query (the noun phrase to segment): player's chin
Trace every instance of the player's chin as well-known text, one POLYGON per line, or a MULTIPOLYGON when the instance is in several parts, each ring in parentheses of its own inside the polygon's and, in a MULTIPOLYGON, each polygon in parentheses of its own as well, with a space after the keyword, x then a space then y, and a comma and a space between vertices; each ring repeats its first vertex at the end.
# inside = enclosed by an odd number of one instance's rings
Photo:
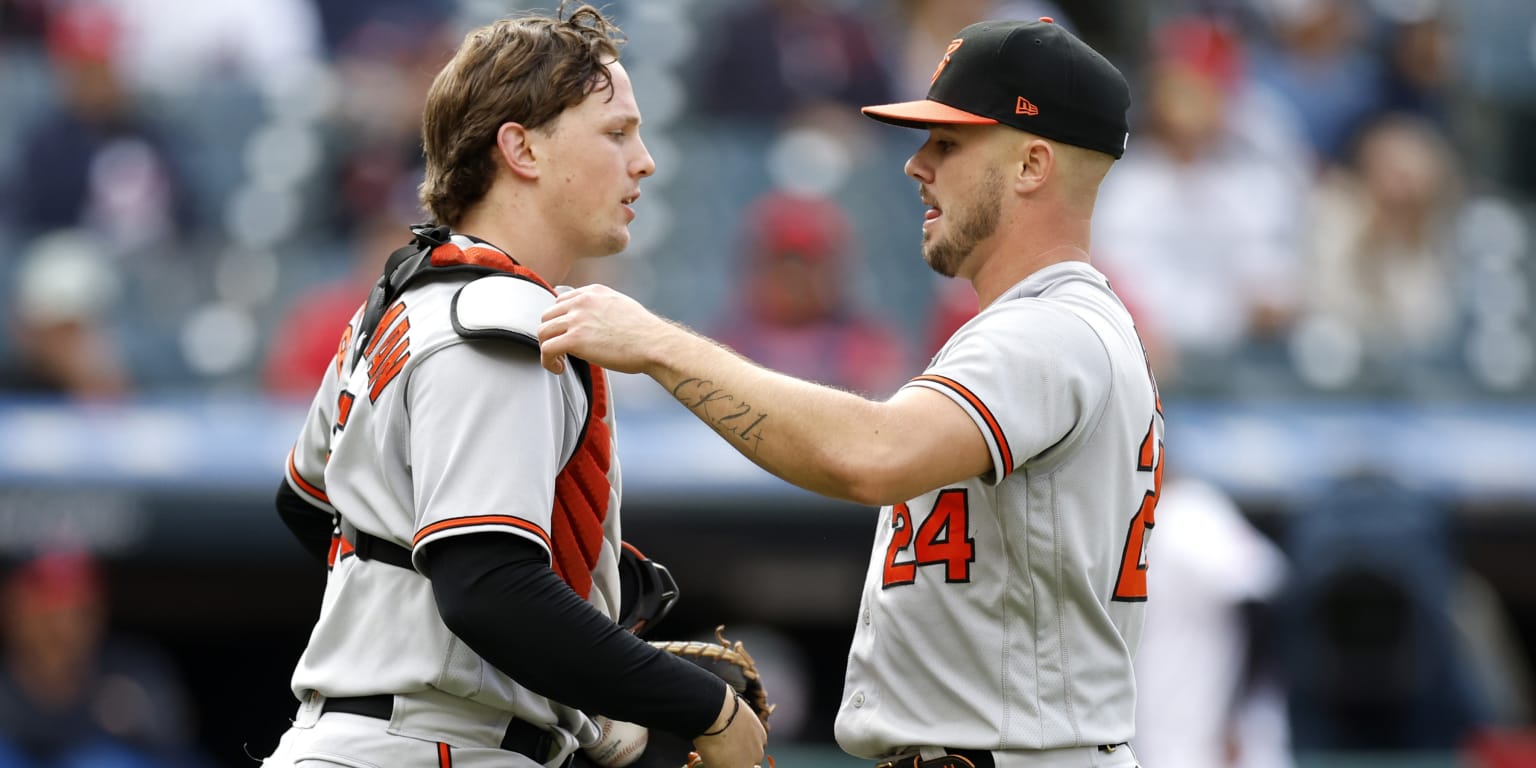
POLYGON ((604 242, 606 255, 614 255, 626 249, 631 241, 631 236, 627 227, 620 227, 615 231, 610 233, 604 242))

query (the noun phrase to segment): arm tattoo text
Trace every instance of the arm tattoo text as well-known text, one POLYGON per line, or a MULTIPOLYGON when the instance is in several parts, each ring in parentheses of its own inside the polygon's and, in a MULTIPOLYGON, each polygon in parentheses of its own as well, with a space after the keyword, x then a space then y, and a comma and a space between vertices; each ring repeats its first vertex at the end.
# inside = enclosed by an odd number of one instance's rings
POLYGON ((684 379, 672 388, 672 395, 687 408, 696 412, 710 426, 723 434, 730 435, 751 443, 755 452, 764 438, 764 426, 768 415, 745 401, 740 401, 710 380, 692 377, 684 379))

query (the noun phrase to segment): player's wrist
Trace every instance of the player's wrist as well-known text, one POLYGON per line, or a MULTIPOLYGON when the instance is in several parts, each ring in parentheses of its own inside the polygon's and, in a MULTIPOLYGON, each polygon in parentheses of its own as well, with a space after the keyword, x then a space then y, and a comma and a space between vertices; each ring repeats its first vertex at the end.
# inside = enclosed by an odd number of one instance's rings
POLYGON ((741 699, 728 684, 724 690, 725 696, 717 716, 707 729, 699 734, 699 737, 708 737, 719 736, 729 729, 741 709, 741 699))
POLYGON ((696 345, 707 342, 687 327, 675 321, 664 320, 657 333, 653 334, 650 341, 642 352, 642 372, 663 383, 670 377, 674 379, 684 377, 684 372, 692 367, 689 363, 697 354, 690 350, 696 345))

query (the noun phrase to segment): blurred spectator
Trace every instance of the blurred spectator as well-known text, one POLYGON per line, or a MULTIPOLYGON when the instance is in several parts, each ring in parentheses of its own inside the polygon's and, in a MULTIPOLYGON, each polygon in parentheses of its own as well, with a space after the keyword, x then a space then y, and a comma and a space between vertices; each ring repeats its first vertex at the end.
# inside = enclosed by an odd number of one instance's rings
POLYGON ((1294 570, 1282 601, 1281 634, 1295 747, 1298 751, 1455 750, 1479 727, 1496 718, 1472 657, 1495 652, 1502 638, 1459 635, 1452 611, 1459 601, 1460 569, 1451 541, 1447 509, 1387 477, 1368 473, 1342 478, 1296 506, 1289 524, 1286 548, 1294 570))
POLYGON ((9 333, 15 356, 0 372, 0 391, 56 395, 85 399, 110 398, 128 393, 130 381, 107 319, 121 287, 115 267, 105 256, 105 245, 95 238, 76 230, 63 230, 40 237, 28 246, 15 275, 15 291, 10 304, 9 333))
POLYGON ((46 25, 49 0, 0 0, 0 44, 18 40, 38 40, 42 38, 46 25))
POLYGON ((773 192, 755 201, 746 214, 744 265, 740 317, 714 335, 745 356, 775 370, 872 395, 889 395, 904 381, 909 369, 909 353, 897 331, 855 305, 847 286, 847 271, 854 252, 849 221, 836 201, 773 192))
POLYGON ((1265 619, 1284 582, 1287 565, 1280 550, 1248 522, 1233 500, 1218 488, 1200 479, 1168 476, 1156 510, 1157 525, 1148 545, 1148 588, 1151 595, 1143 635, 1135 661, 1137 685, 1136 753, 1149 765, 1185 768, 1289 768, 1292 764, 1284 696, 1267 639, 1273 632, 1265 619))
POLYGON ((857 110, 850 108, 893 101, 889 77, 874 46, 872 33, 865 16, 814 0, 748 0, 728 10, 713 23, 701 61, 695 69, 703 78, 696 88, 698 109, 711 116, 786 123, 829 121, 840 126, 857 124, 857 110))
POLYGON ((373 47, 369 41, 379 35, 392 36, 394 30, 428 29, 441 25, 452 16, 458 4, 455 0, 314 0, 326 50, 336 53, 354 49, 359 46, 373 47))
POLYGON ((163 242, 189 222, 189 201, 159 129, 140 114, 113 61, 122 37, 118 19, 100 8, 81 5, 51 16, 47 40, 49 60, 62 87, 60 106, 29 128, 23 139, 15 176, 6 182, 15 205, 15 225, 27 232, 83 225, 122 249, 135 249, 163 242))
POLYGON ((1458 124, 1468 131, 1468 140, 1460 147, 1480 171, 1478 176, 1497 180, 1528 198, 1536 194, 1536 147, 1529 138, 1536 133, 1536 57, 1531 54, 1531 41, 1536 25, 1536 3, 1511 2, 1507 0, 1459 0, 1445 5, 1459 40, 1465 41, 1457 55, 1458 73, 1453 90, 1461 107, 1471 107, 1460 112, 1458 124))
POLYGON ((1297 110, 1320 162, 1340 161, 1347 154, 1349 142, 1364 121, 1381 107, 1383 71, 1367 36, 1366 21, 1355 0, 1261 0, 1270 20, 1272 38, 1267 45, 1258 46, 1253 59, 1253 77, 1277 90, 1297 110))
POLYGON ((264 390, 271 395, 308 399, 312 397, 323 372, 335 362, 342 333, 361 306, 371 288, 379 279, 385 261, 392 252, 411 240, 407 224, 382 214, 364 223, 346 246, 351 258, 351 269, 343 277, 306 290, 293 300, 270 337, 273 342, 267 353, 262 372, 264 390))
POLYGON ((0 768, 177 768, 204 764, 189 750, 189 717, 183 690, 168 661, 153 650, 114 637, 108 630, 107 606, 97 564, 83 552, 46 552, 15 567, 5 579, 3 595, 4 661, 0 673, 0 768))
POLYGON ((331 123, 335 194, 329 200, 334 209, 326 212, 326 223, 340 231, 367 226, 367 219, 383 214, 409 221, 425 220, 415 194, 423 173, 423 155, 420 142, 421 118, 426 93, 446 51, 451 51, 457 42, 446 38, 447 28, 440 19, 436 25, 425 20, 411 26, 394 20, 374 19, 356 31, 338 50, 333 69, 340 88, 331 123))
POLYGON ((1329 171, 1318 186, 1313 203, 1307 298, 1308 318, 1298 339, 1335 338, 1339 350, 1357 350, 1362 360, 1340 354, 1327 369, 1300 366, 1315 384, 1338 386, 1352 381, 1363 365, 1388 383, 1398 379, 1407 364, 1432 362, 1450 350, 1457 325, 1457 287, 1451 223, 1460 197, 1456 163, 1446 142, 1433 125, 1419 118, 1390 114, 1369 125, 1360 137, 1350 165, 1329 171))
POLYGON ((1438 0, 1426 3, 1401 5, 1421 5, 1421 13, 1391 20, 1386 35, 1386 65, 1383 104, 1383 110, 1415 114, 1432 121, 1442 128, 1448 128, 1451 118, 1451 99, 1454 86, 1456 52, 1447 11, 1439 6, 1438 0))
POLYGON ((202 82, 231 78, 251 83, 266 92, 305 85, 303 79, 312 77, 321 54, 321 24, 311 0, 225 0, 189 3, 182 0, 90 0, 95 4, 113 11, 121 26, 121 44, 115 52, 117 64, 135 92, 173 98, 193 94, 202 82))
POLYGON ((1149 73, 1143 130, 1134 130, 1128 151, 1109 173, 1099 196, 1093 236, 1095 259, 1128 302, 1138 306, 1137 325, 1148 345, 1161 351, 1163 359, 1154 362, 1163 383, 1175 384, 1252 342, 1274 339, 1288 326, 1297 303, 1304 186, 1292 168, 1275 163, 1273 153, 1234 130, 1230 112, 1233 96, 1246 86, 1240 42, 1226 30, 1210 21, 1175 21, 1159 30, 1149 73))

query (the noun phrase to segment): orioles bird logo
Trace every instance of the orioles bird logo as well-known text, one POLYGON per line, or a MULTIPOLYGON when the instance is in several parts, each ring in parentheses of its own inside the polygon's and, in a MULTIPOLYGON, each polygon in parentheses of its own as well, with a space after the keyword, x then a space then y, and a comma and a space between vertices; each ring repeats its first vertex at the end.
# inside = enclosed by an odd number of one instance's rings
POLYGON ((930 85, 937 80, 940 74, 950 62, 952 54, 963 44, 964 39, 953 39, 949 44, 944 54, 936 68, 930 81, 930 85))

